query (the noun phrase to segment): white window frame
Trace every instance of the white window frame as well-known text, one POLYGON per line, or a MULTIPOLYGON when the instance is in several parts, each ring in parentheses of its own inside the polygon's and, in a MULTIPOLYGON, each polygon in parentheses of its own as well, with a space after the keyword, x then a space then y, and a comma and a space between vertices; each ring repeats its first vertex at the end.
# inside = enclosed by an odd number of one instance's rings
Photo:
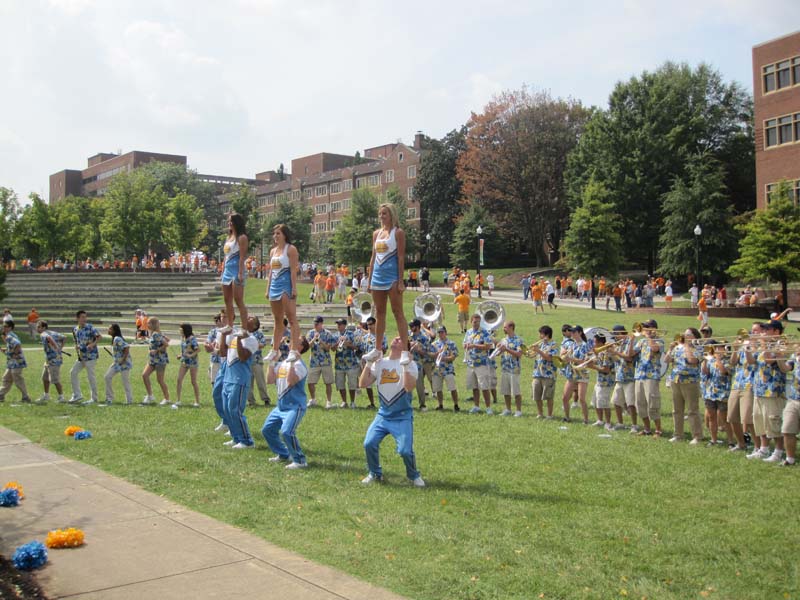
POLYGON ((386 183, 390 183, 394 182, 394 170, 389 170, 385 171, 385 181, 386 183))
POLYGON ((352 179, 347 179, 343 181, 343 192, 351 191, 352 189, 352 179))
POLYGON ((315 196, 318 197, 322 197, 327 196, 327 192, 328 188, 327 185, 320 185, 315 187, 315 196))
POLYGON ((329 208, 329 212, 331 213, 340 212, 342 204, 341 201, 334 201, 330 203, 329 208))
POLYGON ((413 220, 417 218, 417 209, 414 207, 410 208, 407 208, 407 219, 413 220))
POLYGON ((329 187, 330 187, 330 194, 333 195, 341 193, 341 182, 332 182, 329 187))
POLYGON ((327 214, 328 210, 328 205, 325 203, 315 204, 315 214, 319 215, 323 214, 327 214))
POLYGON ((413 186, 409 186, 407 190, 407 200, 409 201, 413 201, 414 199, 414 188, 413 186))
POLYGON ((407 177, 410 179, 416 178, 417 174, 417 166, 415 165, 409 165, 407 168, 407 177))

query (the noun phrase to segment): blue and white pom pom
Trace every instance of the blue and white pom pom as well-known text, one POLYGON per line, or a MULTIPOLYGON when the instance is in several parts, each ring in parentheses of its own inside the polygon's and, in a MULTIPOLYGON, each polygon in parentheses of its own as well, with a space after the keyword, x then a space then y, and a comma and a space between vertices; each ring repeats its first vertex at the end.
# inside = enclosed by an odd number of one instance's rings
POLYGON ((6 507, 17 506, 19 503, 19 493, 17 489, 12 488, 8 488, 0 491, 0 507, 6 507))
POLYGON ((74 439, 77 440, 82 440, 91 438, 92 436, 91 432, 86 430, 81 430, 83 431, 79 431, 74 434, 74 439))
POLYGON ((12 557, 13 563, 16 568, 22 570, 30 570, 38 568, 46 563, 48 554, 45 545, 38 541, 32 541, 17 548, 12 557))

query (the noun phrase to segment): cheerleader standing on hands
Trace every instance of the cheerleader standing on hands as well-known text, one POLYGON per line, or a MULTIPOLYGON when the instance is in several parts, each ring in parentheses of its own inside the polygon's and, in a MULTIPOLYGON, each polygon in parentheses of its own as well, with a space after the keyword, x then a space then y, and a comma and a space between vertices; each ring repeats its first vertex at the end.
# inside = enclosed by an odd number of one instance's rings
POLYGON ((284 316, 288 318, 291 338, 290 351, 287 360, 291 362, 299 359, 300 331, 297 321, 296 311, 298 259, 298 252, 295 246, 291 244, 291 234, 288 227, 283 224, 278 224, 273 229, 273 240, 275 244, 270 253, 267 275, 269 281, 266 296, 270 302, 274 323, 272 345, 272 349, 265 358, 265 362, 269 363, 279 359, 279 348, 282 337, 278 324, 284 323, 284 316))
POLYGON ((246 281, 245 261, 242 257, 247 255, 249 242, 243 217, 236 213, 232 213, 228 218, 229 235, 224 244, 224 266, 221 281, 228 325, 232 326, 235 320, 234 301, 238 307, 242 324, 246 325, 248 315, 246 306, 244 302, 244 288, 246 281))

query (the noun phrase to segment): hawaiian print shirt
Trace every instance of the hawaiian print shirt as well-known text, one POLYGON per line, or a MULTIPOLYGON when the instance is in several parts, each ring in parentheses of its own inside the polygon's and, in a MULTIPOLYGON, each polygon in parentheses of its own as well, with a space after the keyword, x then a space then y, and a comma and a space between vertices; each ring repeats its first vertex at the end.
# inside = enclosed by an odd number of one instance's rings
POLYGON ((262 350, 268 343, 267 339, 263 332, 260 329, 253 332, 250 332, 249 335, 257 340, 258 344, 258 348, 253 354, 253 364, 263 364, 263 354, 262 350))
MULTIPOLYGON (((206 339, 208 344, 215 344, 217 337, 218 328, 212 328, 209 332, 206 339)), ((218 350, 215 345, 215 349, 211 353, 210 361, 213 363, 220 363, 221 361, 219 355, 218 350)))
POLYGON ((62 352, 53 348, 49 342, 50 338, 60 347, 63 342, 64 338, 60 333, 49 331, 44 331, 41 335, 41 339, 45 354, 46 362, 48 366, 59 366, 63 364, 62 352))
POLYGON ((186 339, 181 339, 181 354, 180 361, 182 365, 191 368, 199 366, 197 353, 199 348, 199 344, 195 336, 193 335, 186 339))
POLYGON ((124 350, 130 346, 120 335, 113 338, 112 345, 114 361, 112 367, 115 372, 119 372, 129 370, 132 368, 132 360, 129 353, 125 360, 123 361, 124 350))
POLYGON ((793 400, 797 401, 800 400, 800 391, 798 388, 798 363, 798 354, 793 354, 790 360, 790 363, 793 369, 786 374, 786 396, 788 400, 793 400))
POLYGON ((754 395, 758 397, 779 397, 785 395, 786 379, 786 374, 781 371, 776 362, 766 362, 765 355, 772 354, 762 351, 755 354, 756 360, 756 369, 754 377, 754 395))
MULTIPOLYGON (((444 341, 437 339, 432 344, 433 351, 434 351, 438 354, 445 350, 444 356, 456 358, 459 354, 458 349, 456 344, 453 340, 447 339, 444 341)), ((447 375, 454 375, 455 371, 454 362, 450 362, 442 361, 437 367, 435 364, 433 373, 441 377, 445 377, 447 375)))
POLYGON ((710 360, 707 367, 709 372, 706 386, 703 397, 707 400, 721 402, 727 402, 731 388, 731 379, 729 373, 723 374, 722 370, 718 364, 717 360, 710 360))
MULTIPOLYGON (((519 374, 521 370, 521 357, 517 358, 506 352, 504 352, 500 355, 501 359, 501 369, 503 373, 519 374)), ((503 345, 511 350, 518 351, 523 344, 522 338, 516 335, 504 338, 503 345)))
POLYGON ((664 344, 663 340, 655 338, 645 338, 639 347, 639 361, 636 366, 635 371, 635 380, 661 380, 661 357, 664 352, 664 344), (650 341, 654 341, 658 350, 654 351, 651 347, 650 341))
MULTIPOLYGON (((537 354, 534 363, 532 378, 552 379, 556 379, 557 370, 553 362, 544 359, 537 354)), ((558 349, 555 342, 551 340, 540 344, 539 348, 542 352, 551 356, 558 354, 558 349)))
POLYGON ((732 386, 732 390, 743 390, 752 388, 756 368, 756 364, 748 364, 746 356, 746 352, 743 348, 733 355, 731 359, 735 359, 735 368, 732 386))
MULTIPOLYGON (((628 361, 620 357, 615 357, 615 381, 618 383, 630 383, 634 381, 634 375, 635 365, 634 361, 628 361)), ((630 339, 625 339, 619 346, 619 354, 626 354, 628 351, 632 342, 630 339)))
POLYGON ((22 348, 20 340, 15 333, 10 331, 6 335, 6 346, 7 368, 10 369, 21 369, 27 367, 27 365, 22 348))
POLYGON ((359 361, 356 355, 355 338, 354 332, 350 330, 346 330, 342 333, 336 332, 335 337, 336 348, 335 355, 335 371, 347 371, 358 368, 359 361), (352 347, 344 347, 340 348, 339 345, 342 340, 346 343, 354 344, 352 347))
POLYGON ((422 364, 426 362, 427 354, 432 351, 432 346, 431 341, 427 334, 423 331, 413 334, 409 330, 409 340, 412 347, 417 341, 421 347, 421 351, 412 351, 411 355, 413 360, 417 365, 419 373, 422 371, 422 364))
POLYGON ((597 370, 597 385, 601 387, 610 387, 614 385, 615 381, 615 362, 608 352, 602 351, 598 356, 598 357, 594 364, 600 368, 609 368, 609 373, 603 373, 597 370))
POLYGON ((306 337, 310 342, 318 333, 318 343, 312 343, 310 347, 311 356, 309 362, 310 368, 328 366, 332 365, 330 351, 323 349, 322 344, 332 344, 334 340, 333 336, 324 328, 318 332, 314 329, 310 329, 306 337))
MULTIPOLYGON (((367 331, 362 334, 361 343, 361 350, 363 354, 365 354, 371 351, 375 348, 376 342, 376 335, 367 331)), ((382 346, 382 351, 385 352, 388 346, 385 334, 384 334, 382 346)))
MULTIPOLYGON (((489 332, 480 327, 477 331, 473 329, 468 330, 464 336, 463 345, 470 344, 492 344, 493 340, 489 332)), ((466 351, 467 355, 467 365, 472 367, 488 365, 488 350, 480 350, 476 348, 472 348, 466 351)))
POLYGON ((167 350, 167 346, 164 334, 158 331, 152 333, 149 344, 149 365, 156 366, 165 365, 169 363, 169 359, 167 350))
MULTIPOLYGON (((572 356, 576 361, 581 362, 586 361, 590 349, 588 343, 584 342, 573 342, 572 349, 572 356)), ((589 382, 589 371, 585 368, 579 369, 573 364, 570 369, 568 377, 569 381, 582 382, 589 382)))
POLYGON ((687 362, 687 358, 693 357, 699 360, 702 359, 702 348, 693 348, 687 349, 685 344, 679 344, 671 352, 673 363, 671 374, 673 383, 694 383, 698 382, 700 375, 700 363, 690 364, 687 362))
POLYGON ((92 342, 101 334, 91 324, 87 323, 82 327, 74 326, 73 333, 75 337, 79 352, 78 360, 98 360, 99 353, 97 345, 87 348, 87 344, 92 342))
MULTIPOLYGON (((561 343, 559 351, 559 354, 563 354, 566 353, 568 357, 571 353, 574 342, 571 338, 564 338, 561 343)), ((558 372, 568 379, 571 379, 572 375, 572 366, 566 363, 564 367, 559 368, 558 372)))

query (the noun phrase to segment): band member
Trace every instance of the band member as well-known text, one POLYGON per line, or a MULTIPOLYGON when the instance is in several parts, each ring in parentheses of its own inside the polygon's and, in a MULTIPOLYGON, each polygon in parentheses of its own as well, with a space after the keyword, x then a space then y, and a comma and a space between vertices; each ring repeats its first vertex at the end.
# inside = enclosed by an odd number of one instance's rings
POLYGON ((787 402, 782 415, 782 428, 786 457, 780 464, 786 467, 796 465, 796 459, 797 437, 800 432, 800 382, 798 382, 800 359, 796 351, 787 363, 790 369, 787 373, 787 383, 786 390, 787 402))
POLYGON ((77 353, 76 362, 70 371, 72 395, 68 403, 72 404, 82 402, 83 398, 80 386, 79 375, 82 370, 86 370, 88 382, 91 390, 91 398, 86 404, 96 403, 99 397, 95 375, 95 369, 99 354, 97 343, 101 336, 97 329, 87 322, 87 311, 80 310, 75 313, 77 324, 73 329, 73 336, 77 353))
POLYGON ((321 315, 314 318, 314 328, 308 332, 306 338, 309 343, 311 354, 309 362, 309 371, 307 379, 310 398, 308 402, 308 407, 316 405, 316 385, 321 375, 326 389, 326 408, 330 409, 332 405, 332 386, 334 379, 331 362, 330 350, 334 343, 334 338, 324 327, 324 319, 321 315))
POLYGON ((636 364, 634 377, 635 383, 637 410, 642 419, 644 428, 639 435, 653 435, 657 437, 662 436, 660 411, 661 407, 661 400, 659 386, 661 377, 660 368, 660 361, 664 351, 664 341, 656 337, 657 322, 651 319, 642 324, 643 330, 642 341, 638 347, 639 360, 636 364), (651 431, 651 421, 655 424, 655 429, 651 431))
POLYGON ((423 366, 431 349, 431 341, 427 332, 423 330, 419 319, 414 319, 409 324, 410 329, 409 334, 411 356, 418 368, 418 375, 416 385, 420 411, 424 412, 427 410, 425 398, 425 375, 423 366))
POLYGON ((220 367, 221 360, 219 356, 218 349, 216 343, 218 330, 221 326, 221 321, 222 317, 219 313, 214 316, 214 326, 210 329, 204 344, 205 351, 210 354, 209 373, 210 380, 213 386, 220 367))
POLYGON ((237 450, 253 448, 254 444, 244 412, 246 407, 247 397, 252 376, 251 368, 253 355, 257 348, 257 341, 246 332, 242 330, 232 334, 232 329, 229 325, 221 329, 220 346, 220 355, 226 357, 226 364, 222 389, 222 402, 224 413, 224 422, 229 428, 231 439, 222 444, 237 450))
POLYGON ((282 336, 277 324, 283 323, 284 317, 288 318, 290 329, 292 333, 288 360, 295 360, 300 357, 296 350, 299 346, 300 332, 296 314, 297 288, 297 276, 299 259, 297 248, 291 243, 292 237, 290 230, 285 224, 278 224, 273 229, 273 241, 274 245, 270 252, 270 260, 268 264, 267 275, 269 282, 266 296, 269 300, 274 322, 276 326, 273 331, 272 349, 265 358, 268 363, 277 359, 279 355, 279 347, 282 336))
MULTIPOLYGON (((620 325, 615 325, 612 330, 616 343, 609 351, 609 355, 615 360, 614 379, 615 383, 612 394, 612 402, 614 406, 617 422, 613 429, 618 430, 624 429, 623 411, 626 410, 631 419, 631 434, 638 433, 637 413, 635 400, 634 377, 635 369, 633 348, 634 344, 634 339, 628 336, 624 326, 620 325)), ((614 289, 620 289, 617 285, 614 289)))
MULTIPOLYGON (((387 300, 390 304, 395 318, 399 334, 403 342, 403 349, 408 348, 408 337, 407 324, 403 309, 403 292, 405 288, 403 281, 406 242, 405 233, 399 226, 399 220, 396 206, 390 203, 384 203, 379 206, 378 215, 381 227, 373 233, 373 250, 369 268, 370 276, 368 291, 372 294, 376 311, 376 339, 382 339, 386 329, 386 316, 387 300)), ((382 352, 376 348, 364 357, 368 363, 381 358, 382 352)), ((403 350, 400 360, 406 365, 411 359, 407 350, 403 350)))
POLYGON ((334 361, 335 365, 335 383, 341 398, 341 407, 347 407, 347 394, 349 390, 350 402, 350 408, 355 408, 355 397, 358 386, 358 378, 360 373, 359 360, 355 353, 357 345, 354 332, 347 329, 347 319, 342 318, 336 321, 338 332, 334 337, 335 351, 334 361))
POLYGON ((154 398, 152 394, 152 388, 150 380, 150 376, 155 370, 158 383, 160 387, 164 397, 158 405, 163 406, 170 404, 169 395, 169 391, 164 378, 166 367, 169 362, 168 350, 169 338, 160 331, 160 323, 158 318, 154 317, 149 317, 147 323, 147 327, 149 334, 149 345, 148 364, 141 375, 146 389, 146 394, 141 404, 147 405, 154 403, 154 398))
POLYGON ((728 399, 728 409, 727 418, 732 428, 737 443, 730 451, 744 451, 746 447, 745 431, 749 434, 752 440, 756 440, 753 424, 753 382, 755 371, 755 364, 747 361, 747 345, 758 343, 758 339, 762 334, 760 323, 753 323, 750 333, 751 340, 745 340, 731 356, 730 363, 733 373, 731 392, 728 399))
POLYGON ((588 424, 588 408, 586 402, 586 396, 589 379, 587 369, 576 366, 586 361, 589 350, 587 339, 581 326, 577 325, 570 328, 569 332, 573 342, 566 351, 562 349, 561 359, 570 367, 567 373, 567 378, 562 397, 562 403, 564 411, 564 421, 569 423, 570 415, 570 399, 577 389, 579 405, 581 409, 584 424, 588 424))
MULTIPOLYGON (((279 363, 271 363, 267 364, 268 374, 268 382, 277 386, 277 406, 269 414, 262 428, 261 432, 270 449, 276 455, 267 460, 273 463, 285 462, 291 457, 292 461, 284 468, 292 470, 306 468, 308 464, 296 434, 298 427, 306 412, 307 398, 305 389, 308 370, 302 359, 289 361, 285 360, 279 363)), ((308 350, 308 342, 303 338, 300 348, 301 354, 308 350)))
POLYGON ((544 403, 547 403, 547 419, 553 419, 554 397, 556 374, 556 369, 553 359, 558 352, 558 348, 552 340, 552 330, 550 326, 544 325, 539 328, 539 343, 533 346, 536 353, 532 375, 532 397, 537 407, 537 419, 545 418, 544 412, 544 403))
POLYGON ((492 330, 490 333, 492 343, 487 360, 487 364, 489 376, 489 391, 493 405, 497 403, 497 391, 498 383, 497 368, 498 364, 493 354, 494 349, 497 347, 496 330, 492 330))
POLYGON ((0 402, 4 401, 6 395, 14 384, 19 389, 22 395, 21 402, 30 404, 31 400, 28 394, 25 382, 23 375, 23 371, 27 366, 21 343, 18 337, 14 332, 15 325, 13 321, 3 321, 3 338, 6 346, 4 350, 7 361, 7 367, 2 378, 2 384, 0 387, 0 402))
POLYGON ((489 332, 481 327, 481 316, 476 313, 471 318, 472 327, 464 336, 463 345, 467 367, 466 382, 467 389, 472 389, 474 406, 469 410, 470 414, 480 413, 480 395, 483 395, 487 415, 494 414, 491 407, 490 386, 490 377, 488 363, 488 355, 493 346, 493 341, 489 332))
POLYGON ((65 402, 60 376, 61 366, 63 362, 62 351, 64 340, 64 336, 57 332, 48 330, 48 322, 41 320, 36 323, 36 329, 41 339, 44 348, 45 358, 42 374, 42 378, 44 393, 36 403, 44 404, 49 401, 49 392, 51 384, 55 387, 58 393, 58 402, 61 403, 65 402))
POLYGON ((670 388, 672 392, 674 428, 674 434, 669 442, 679 442, 684 440, 684 412, 688 412, 689 421, 692 437, 690 444, 695 445, 699 444, 702 438, 702 424, 699 413, 700 387, 699 383, 702 355, 702 348, 693 344, 693 340, 699 339, 700 333, 694 328, 686 328, 680 340, 673 343, 666 355, 668 362, 672 363, 670 388))
MULTIPOLYGON (((607 431, 613 430, 611 419, 611 397, 612 389, 615 383, 614 361, 607 349, 595 353, 594 360, 586 367, 597 371, 597 380, 593 392, 593 402, 597 415, 597 421, 593 424, 597 426, 604 426, 607 431)), ((597 334, 594 339, 595 349, 606 345, 606 339, 603 335, 597 334)))
POLYGON ((380 462, 379 450, 380 444, 384 437, 390 435, 395 439, 397 452, 402 457, 405 464, 407 477, 415 487, 426 487, 417 468, 413 446, 413 410, 411 404, 411 392, 416 387, 417 367, 413 361, 403 364, 401 360, 402 350, 407 347, 407 342, 398 336, 392 340, 389 356, 367 364, 362 371, 359 382, 360 387, 366 388, 376 382, 380 401, 380 408, 365 436, 364 444, 369 472, 362 481, 363 485, 383 481, 383 474, 380 462))
POLYGON ((173 410, 181 407, 181 397, 183 381, 187 372, 189 373, 191 382, 195 395, 194 408, 200 408, 200 399, 199 388, 197 380, 198 364, 199 344, 193 333, 193 329, 191 324, 185 323, 180 326, 182 335, 181 346, 181 353, 179 357, 179 361, 180 365, 178 373, 176 394, 177 400, 172 406, 173 410))
POLYGON ((436 410, 439 411, 443 410, 443 384, 446 383, 454 404, 454 412, 460 412, 458 393, 454 373, 454 361, 458 354, 456 343, 447 338, 447 328, 441 325, 437 330, 438 339, 432 343, 429 356, 434 359, 434 366, 432 374, 432 390, 436 394, 438 403, 436 410))
POLYGON ((248 398, 248 403, 251 407, 256 405, 254 386, 258 387, 260 398, 265 406, 269 406, 270 403, 264 371, 264 359, 262 354, 262 350, 268 343, 266 337, 260 329, 260 320, 255 316, 248 317, 247 329, 251 336, 255 338, 258 344, 258 347, 253 356, 252 373, 248 398))
POLYGON ((245 269, 245 259, 248 255, 248 247, 249 243, 244 218, 236 213, 231 213, 228 220, 228 236, 224 244, 224 264, 221 279, 227 322, 231 327, 235 320, 234 301, 238 307, 242 324, 246 326, 248 314, 244 299, 244 290, 246 282, 247 273, 245 269))
POLYGON ((132 367, 132 361, 130 355, 130 346, 123 337, 118 323, 112 323, 108 329, 108 334, 112 340, 112 345, 113 361, 107 370, 104 377, 105 385, 105 398, 106 404, 112 404, 114 400, 113 381, 114 376, 119 374, 122 381, 127 405, 133 404, 133 398, 130 380, 130 375, 132 367))
MULTIPOLYGON (((364 325, 366 326, 366 331, 362 334, 361 341, 361 349, 362 355, 361 360, 365 365, 367 362, 366 357, 376 346, 377 341, 376 334, 376 319, 373 317, 369 317, 364 325)), ((374 391, 369 385, 366 389, 369 402, 369 408, 376 408, 374 401, 374 391)), ((385 335, 382 337, 381 350, 384 353, 387 349, 387 343, 385 335)))
POLYGON ((708 381, 704 396, 706 419, 708 420, 711 439, 707 446, 714 446, 721 443, 718 439, 719 424, 722 423, 726 429, 729 443, 733 438, 731 425, 727 422, 727 401, 729 397, 731 384, 730 373, 724 352, 711 346, 708 350, 708 354, 702 364, 701 369, 708 377, 708 381))
POLYGON ((504 396, 505 408, 500 415, 505 416, 511 415, 511 398, 514 397, 516 411, 512 414, 516 417, 522 417, 522 401, 520 381, 521 364, 520 359, 522 353, 520 349, 524 342, 515 332, 515 323, 511 321, 506 321, 503 326, 503 330, 506 336, 499 344, 496 351, 500 351, 501 363, 501 370, 500 393, 504 396))

